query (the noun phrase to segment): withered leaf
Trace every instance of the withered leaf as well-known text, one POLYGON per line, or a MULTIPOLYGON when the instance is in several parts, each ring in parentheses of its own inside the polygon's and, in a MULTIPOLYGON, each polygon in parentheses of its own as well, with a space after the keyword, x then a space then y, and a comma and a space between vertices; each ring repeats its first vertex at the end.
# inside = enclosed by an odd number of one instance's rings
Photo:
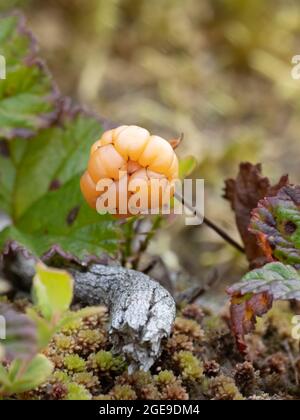
POLYGON ((266 264, 262 269, 256 269, 246 274, 240 282, 228 288, 227 291, 231 296, 231 306, 230 310, 231 314, 232 330, 236 338, 240 352, 245 352, 246 348, 244 337, 254 329, 256 317, 261 316, 271 308, 274 300, 300 300, 300 276, 296 269, 278 262, 266 264))
POLYGON ((254 165, 248 162, 240 164, 239 172, 236 179, 229 179, 225 181, 225 191, 224 198, 230 201, 233 210, 235 214, 237 226, 244 244, 247 258, 251 268, 261 267, 268 261, 263 250, 258 247, 256 236, 249 232, 249 227, 251 216, 251 211, 256 208, 259 201, 267 196, 275 196, 279 189, 283 186, 288 184, 288 176, 283 176, 276 185, 272 186, 270 180, 262 175, 262 168, 260 164, 254 165))
POLYGON ((237 293, 232 296, 230 309, 231 323, 231 329, 236 339, 237 347, 241 353, 245 354, 247 350, 247 346, 245 340, 245 335, 252 332, 254 330, 257 316, 261 316, 266 313, 271 309, 273 300, 272 301, 272 296, 267 293, 262 293, 255 295, 244 296, 237 293))
POLYGON ((251 232, 257 236, 260 247, 269 260, 277 260, 292 265, 297 268, 300 268, 300 186, 287 185, 281 188, 275 196, 270 196, 260 201, 257 208, 253 211, 251 221, 250 228, 251 232))

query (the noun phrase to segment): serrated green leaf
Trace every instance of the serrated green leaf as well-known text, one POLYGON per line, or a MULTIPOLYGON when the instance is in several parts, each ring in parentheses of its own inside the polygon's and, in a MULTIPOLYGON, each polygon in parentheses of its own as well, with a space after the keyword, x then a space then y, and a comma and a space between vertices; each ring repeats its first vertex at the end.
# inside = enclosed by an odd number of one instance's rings
POLYGON ((18 13, 13 15, 0 17, 0 55, 4 56, 6 61, 6 80, 0 80, 0 137, 5 138, 11 138, 16 135, 25 136, 29 136, 41 127, 45 127, 51 123, 56 116, 57 112, 55 108, 57 98, 57 94, 51 78, 41 62, 37 63, 36 48, 31 35, 25 29, 24 24, 24 20, 18 13))
POLYGON ((33 280, 33 293, 34 299, 42 314, 46 319, 50 321, 54 319, 59 320, 62 314, 68 310, 72 301, 73 295, 73 289, 74 281, 71 275, 67 272, 68 271, 50 268, 39 262, 36 266, 36 274, 33 280))
POLYGON ((249 333, 254 330, 255 322, 257 316, 261 316, 269 310, 272 306, 273 300, 300 300, 300 274, 292 267, 276 262, 267 264, 262 268, 254 270, 248 273, 243 277, 242 281, 229 287, 227 291, 231 297, 231 305, 230 309, 232 330, 236 338, 238 346, 242 353, 246 351, 246 344, 244 338, 245 334, 249 333))
POLYGON ((28 364, 24 366, 17 360, 13 362, 9 369, 10 383, 9 385, 4 385, 2 388, 2 393, 7 394, 22 393, 33 389, 43 384, 51 374, 53 370, 53 365, 44 355, 38 354, 28 364), (13 376, 10 372, 14 372, 13 376), (22 370, 21 374, 17 374, 21 371, 22 370))
POLYGON ((6 57, 8 78, 0 81, 0 140, 0 178, 0 209, 9 215, 12 224, 0 233, 0 253, 5 247, 20 245, 46 262, 52 262, 56 257, 83 262, 99 259, 104 254, 115 254, 118 248, 120 230, 118 221, 109 215, 101 216, 87 206, 80 191, 79 183, 81 175, 86 168, 91 145, 99 138, 103 130, 101 125, 97 119, 78 108, 74 109, 64 98, 60 97, 58 102, 53 100, 53 84, 43 65, 36 57, 36 49, 32 44, 32 38, 25 27, 23 19, 17 15, 0 17, 0 53, 6 57), (28 140, 21 138, 30 135, 28 140))
POLYGON ((87 163, 90 148, 93 142, 99 137, 102 130, 97 120, 83 113, 71 118, 66 117, 65 124, 58 128, 50 128, 41 132, 31 140, 26 141, 18 139, 10 141, 8 145, 8 156, 0 157, 5 163, 0 169, 0 189, 4 191, 2 202, 0 194, 0 209, 8 211, 14 223, 0 233, 0 250, 9 241, 16 241, 33 253, 45 259, 56 253, 60 254, 67 258, 75 258, 79 260, 86 260, 92 255, 99 256, 103 253, 113 253, 118 247, 118 223, 109 215, 99 215, 86 204, 80 191, 79 183, 80 177, 87 163))
POLYGON ((243 296, 250 293, 253 294, 257 294, 266 292, 272 296, 274 300, 291 300, 293 299, 300 300, 300 275, 292 266, 288 266, 278 262, 279 263, 272 263, 266 264, 263 268, 254 270, 248 273, 243 277, 242 281, 232 286, 228 290, 231 295, 238 294, 243 296))

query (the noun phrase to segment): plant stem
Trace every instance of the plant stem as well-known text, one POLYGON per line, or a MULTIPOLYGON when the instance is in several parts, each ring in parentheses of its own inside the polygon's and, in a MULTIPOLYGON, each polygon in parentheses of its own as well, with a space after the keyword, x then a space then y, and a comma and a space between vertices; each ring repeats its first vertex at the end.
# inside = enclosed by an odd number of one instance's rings
POLYGON ((192 212, 194 216, 198 217, 199 219, 203 219, 203 223, 213 230, 223 239, 239 251, 243 253, 245 253, 245 249, 237 242, 226 232, 224 230, 209 219, 200 214, 197 209, 193 208, 192 204, 185 200, 184 197, 177 193, 174 194, 174 195, 176 199, 180 201, 186 208, 192 212))

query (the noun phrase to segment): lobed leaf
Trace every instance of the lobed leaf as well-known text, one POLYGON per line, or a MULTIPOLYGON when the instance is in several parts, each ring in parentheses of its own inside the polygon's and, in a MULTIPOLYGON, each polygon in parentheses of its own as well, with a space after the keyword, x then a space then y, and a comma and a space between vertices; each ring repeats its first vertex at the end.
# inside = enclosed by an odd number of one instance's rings
POLYGON ((17 393, 22 393, 33 389, 43 384, 51 374, 53 370, 53 364, 43 354, 37 354, 30 362, 25 365, 23 365, 20 359, 14 360, 6 373, 3 367, 0 371, 0 377, 1 393, 10 395, 17 393))
POLYGON ((118 250, 119 232, 119 224, 110 216, 101 216, 87 206, 80 191, 79 182, 82 173, 86 167, 91 145, 100 137, 103 129, 98 119, 78 108, 74 109, 64 98, 60 97, 45 67, 37 57, 35 41, 25 27, 23 18, 17 14, 0 16, 0 54, 5 55, 7 67, 7 79, 0 81, 0 211, 4 211, 11 218, 11 224, 0 233, 0 252, 8 253, 11 247, 24 249, 48 262, 61 258, 81 263, 101 259, 106 254, 114 254, 118 250), (24 136, 29 138, 25 141, 24 136))
POLYGON ((300 275, 292 266, 288 266, 278 262, 266 264, 262 269, 256 269, 248 273, 243 277, 242 281, 228 288, 228 292, 232 295, 238 294, 242 296, 250 293, 255 294, 266 292, 272 296, 274 300, 291 300, 293 299, 300 300, 300 275))
POLYGON ((257 208, 253 211, 251 220, 250 229, 257 237, 260 245, 264 253, 269 261, 276 260, 295 266, 296 268, 300 268, 300 186, 287 185, 280 189, 275 196, 268 197, 260 201, 257 208))
POLYGON ((259 201, 267 196, 272 196, 276 194, 280 188, 288 183, 288 176, 283 176, 276 185, 272 186, 270 180, 262 175, 262 169, 260 164, 254 165, 248 162, 240 164, 239 172, 236 179, 228 179, 225 183, 225 193, 224 197, 230 202, 232 208, 235 213, 236 221, 239 231, 245 247, 245 252, 251 268, 262 267, 268 260, 263 250, 257 246, 257 240, 254 234, 249 231, 249 227, 252 210, 257 207, 259 201))
POLYGON ((0 80, 0 138, 13 138, 16 136, 27 137, 35 133, 37 129, 49 126, 56 117, 58 111, 56 104, 58 97, 58 92, 53 83, 52 79, 43 63, 37 56, 37 49, 35 41, 30 33, 25 27, 25 23, 23 17, 16 13, 11 15, 4 15, 0 16, 0 55, 5 57, 6 65, 6 80, 0 80))
POLYGON ((274 300, 300 300, 300 275, 294 267, 277 262, 267 264, 262 268, 253 270, 244 276, 242 281, 228 288, 227 292, 231 295, 231 313, 232 329, 237 341, 239 349, 243 352, 246 350, 246 346, 244 336, 254 330, 256 317, 261 316, 271 308, 274 300))
POLYGON ((88 261, 94 257, 98 258, 104 253, 112 254, 117 251, 119 236, 118 223, 109 215, 99 215, 86 204, 80 191, 79 183, 80 177, 87 163, 90 147, 99 136, 102 130, 100 124, 95 118, 79 112, 75 115, 65 115, 60 127, 51 127, 40 132, 30 140, 26 141, 15 139, 6 144, 6 155, 0 155, 0 210, 6 211, 14 222, 0 233, 0 249, 5 249, 13 240, 29 251, 47 261, 57 255, 78 261, 88 261))

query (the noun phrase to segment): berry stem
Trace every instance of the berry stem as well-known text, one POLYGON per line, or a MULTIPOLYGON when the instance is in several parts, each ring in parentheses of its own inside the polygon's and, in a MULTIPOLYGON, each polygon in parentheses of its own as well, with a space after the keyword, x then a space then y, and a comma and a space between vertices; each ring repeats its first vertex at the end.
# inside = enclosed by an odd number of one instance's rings
POLYGON ((199 213, 197 209, 193 208, 192 204, 185 200, 184 197, 177 193, 174 194, 174 195, 176 199, 180 201, 186 208, 192 212, 194 216, 198 217, 199 219, 203 219, 203 223, 211 229, 215 231, 220 237, 239 251, 243 253, 245 253, 245 249, 237 242, 226 232, 220 227, 218 226, 212 221, 206 217, 204 217, 199 213))

